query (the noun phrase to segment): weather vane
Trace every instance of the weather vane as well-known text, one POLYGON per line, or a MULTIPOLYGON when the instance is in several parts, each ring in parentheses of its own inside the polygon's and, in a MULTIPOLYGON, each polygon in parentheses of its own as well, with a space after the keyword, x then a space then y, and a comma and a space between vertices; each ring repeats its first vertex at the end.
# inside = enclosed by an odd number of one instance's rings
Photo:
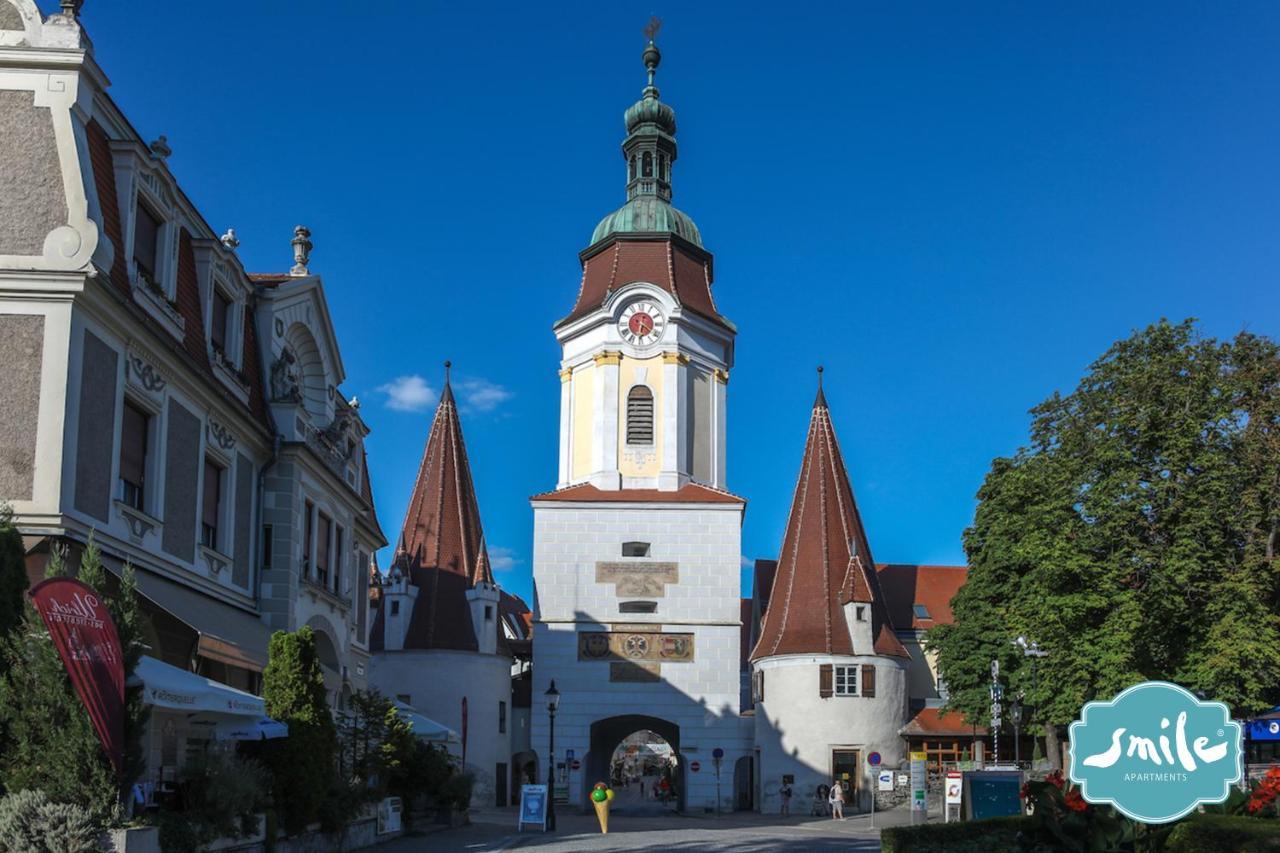
POLYGON ((653 42, 662 26, 662 20, 656 16, 652 16, 643 31, 649 42, 653 42))

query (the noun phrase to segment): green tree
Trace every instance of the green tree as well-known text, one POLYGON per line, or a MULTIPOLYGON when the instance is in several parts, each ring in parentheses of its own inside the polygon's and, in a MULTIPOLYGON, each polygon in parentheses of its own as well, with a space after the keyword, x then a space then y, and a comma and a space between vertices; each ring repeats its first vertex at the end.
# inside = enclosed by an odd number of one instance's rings
POLYGON ((997 458, 979 492, 974 524, 964 534, 970 577, 953 601, 954 623, 934 629, 926 636, 949 690, 948 704, 981 725, 989 716, 990 661, 999 659, 1007 693, 1024 692, 1036 723, 1047 724, 1051 760, 1057 762, 1054 728, 1075 719, 1085 701, 1108 697, 1134 682, 1160 677, 1226 702, 1238 713, 1253 713, 1276 703, 1280 660, 1280 355, 1274 342, 1245 333, 1226 343, 1199 336, 1192 321, 1174 324, 1163 321, 1115 344, 1095 363, 1072 394, 1055 394, 1032 411, 1031 441, 1011 458, 997 458), (1010 641, 1023 633, 1046 649, 1034 683, 1029 662, 1010 641))
MULTIPOLYGON (((146 716, 140 688, 126 689, 125 740, 125 775, 118 780, 38 612, 28 603, 25 607, 21 628, 0 640, 0 656, 8 667, 0 681, 0 723, 8 736, 0 758, 0 779, 7 790, 41 790, 53 800, 81 805, 103 821, 120 817, 120 795, 138 775, 143 763, 140 742, 146 716)), ((107 605, 120 637, 126 674, 131 673, 142 651, 139 614, 131 566, 126 565, 119 584, 111 583, 101 565, 100 553, 91 534, 80 558, 78 578, 97 591, 107 605)), ((56 577, 69 573, 63 548, 53 547, 45 576, 56 577)))
MULTIPOLYGON (((28 584, 25 562, 25 551, 20 533, 14 524, 12 510, 8 505, 1 505, 0 510, 0 636, 8 634, 23 621, 24 602, 28 584)), ((0 668, 4 665, 0 660, 0 668)))
POLYGON ((300 832, 310 823, 320 819, 322 808, 336 778, 335 760, 337 748, 335 727, 326 699, 322 672, 313 631, 309 626, 292 633, 277 631, 270 639, 268 664, 264 674, 264 698, 268 716, 289 724, 289 737, 263 743, 261 757, 272 772, 275 802, 281 811, 285 828, 291 835, 300 832))

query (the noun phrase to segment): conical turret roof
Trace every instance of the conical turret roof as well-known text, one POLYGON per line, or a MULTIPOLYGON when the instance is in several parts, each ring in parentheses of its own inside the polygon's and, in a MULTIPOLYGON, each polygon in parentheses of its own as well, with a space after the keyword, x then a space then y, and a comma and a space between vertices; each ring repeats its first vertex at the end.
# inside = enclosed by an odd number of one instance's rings
MULTIPOLYGON (((465 592, 480 583, 494 583, 454 394, 447 377, 428 437, 400 536, 393 563, 419 590, 404 642, 404 648, 478 649, 465 592)), ((381 637, 381 618, 375 625, 375 636, 381 637)))
POLYGON ((869 546, 823 391, 820 386, 812 412, 800 473, 759 638, 751 656, 752 660, 784 654, 854 654, 853 647, 843 610, 844 603, 870 601, 875 654, 910 657, 894 633, 869 546))

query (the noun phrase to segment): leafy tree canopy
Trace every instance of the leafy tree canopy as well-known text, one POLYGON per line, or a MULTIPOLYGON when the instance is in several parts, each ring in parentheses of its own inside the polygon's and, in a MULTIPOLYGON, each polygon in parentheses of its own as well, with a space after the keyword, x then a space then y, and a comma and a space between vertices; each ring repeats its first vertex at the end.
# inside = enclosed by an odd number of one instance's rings
POLYGON ((1007 696, 1022 692, 1038 723, 1068 724, 1087 700, 1110 697, 1136 681, 1168 679, 1250 715, 1280 701, 1280 352, 1272 341, 1245 332, 1226 343, 1201 336, 1191 320, 1176 324, 1162 321, 1118 342, 1095 362, 1074 392, 1054 395, 1032 410, 1031 441, 1010 458, 997 458, 979 492, 974 524, 965 533, 969 578, 952 603, 955 621, 931 630, 927 637, 949 691, 949 705, 981 725, 989 718, 990 661, 999 659, 1007 696), (1050 653, 1038 661, 1034 683, 1029 661, 1011 641, 1022 634, 1050 653))

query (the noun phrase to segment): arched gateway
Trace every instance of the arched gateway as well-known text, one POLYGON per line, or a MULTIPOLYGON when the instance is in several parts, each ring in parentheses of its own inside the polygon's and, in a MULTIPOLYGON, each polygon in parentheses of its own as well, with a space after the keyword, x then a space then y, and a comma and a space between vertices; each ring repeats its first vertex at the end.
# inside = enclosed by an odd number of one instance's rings
POLYGON ((586 771, 581 781, 583 798, 587 797, 591 788, 600 780, 613 785, 611 762, 618 747, 628 736, 644 731, 652 732, 668 744, 677 759, 676 770, 673 780, 676 794, 675 810, 683 811, 685 806, 685 786, 684 774, 686 762, 680 758, 680 727, 670 721, 646 715, 626 714, 595 721, 590 727, 590 747, 583 765, 586 771))

